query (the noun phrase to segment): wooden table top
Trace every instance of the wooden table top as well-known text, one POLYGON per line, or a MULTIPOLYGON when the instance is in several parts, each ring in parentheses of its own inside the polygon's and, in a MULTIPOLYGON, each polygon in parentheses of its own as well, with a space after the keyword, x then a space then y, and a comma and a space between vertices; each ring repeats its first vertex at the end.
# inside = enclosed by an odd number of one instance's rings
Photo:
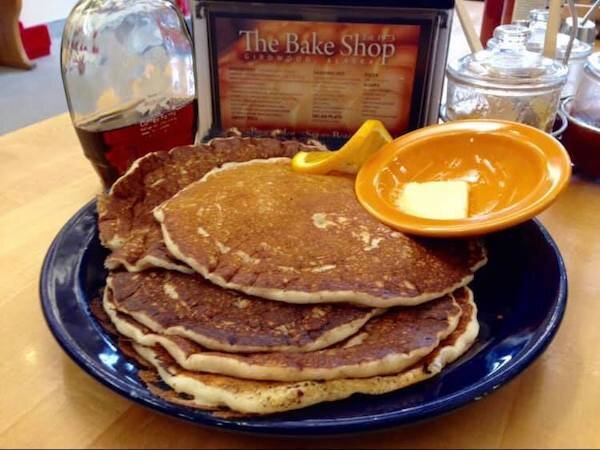
POLYGON ((564 321, 553 343, 533 365, 511 383, 489 396, 450 414, 425 423, 360 436, 306 440, 246 436, 191 425, 145 409, 117 395, 88 376, 64 354, 46 327, 38 296, 38 278, 43 257, 51 241, 66 220, 100 190, 99 180, 83 154, 67 115, 61 115, 0 138, 0 290, 4 293, 0 298, 0 379, 2 383, 0 399, 0 447, 223 447, 266 448, 287 446, 360 448, 365 447, 600 447, 600 363, 596 346, 600 340, 600 227, 600 186, 575 179, 554 206, 542 215, 542 220, 559 244, 567 265, 570 284, 569 303, 564 321))

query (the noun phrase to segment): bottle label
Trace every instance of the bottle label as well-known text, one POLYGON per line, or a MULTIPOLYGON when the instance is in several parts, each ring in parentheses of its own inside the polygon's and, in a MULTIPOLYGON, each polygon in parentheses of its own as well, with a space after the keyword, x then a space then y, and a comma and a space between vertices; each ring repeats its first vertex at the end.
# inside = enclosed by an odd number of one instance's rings
POLYGON ((85 154, 91 161, 103 180, 105 186, 110 186, 118 177, 124 173, 135 160, 148 153, 158 151, 165 151, 177 146, 193 144, 197 127, 197 100, 193 99, 171 110, 165 111, 148 120, 131 123, 130 118, 137 113, 128 110, 116 111, 111 115, 110 126, 106 129, 99 123, 89 123, 74 127, 82 145, 85 154))

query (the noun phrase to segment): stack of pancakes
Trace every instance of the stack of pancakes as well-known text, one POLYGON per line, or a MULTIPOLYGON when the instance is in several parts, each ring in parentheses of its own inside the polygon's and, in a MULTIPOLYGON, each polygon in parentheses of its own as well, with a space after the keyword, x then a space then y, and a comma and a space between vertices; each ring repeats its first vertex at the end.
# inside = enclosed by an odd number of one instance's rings
POLYGON ((355 197, 352 177, 293 173, 289 158, 299 151, 314 149, 294 141, 236 137, 215 139, 208 144, 177 148, 167 153, 152 153, 138 160, 98 203, 100 241, 111 251, 105 262, 109 272, 99 315, 106 327, 117 331, 121 343, 145 368, 139 373, 151 390, 167 400, 224 414, 268 414, 344 398, 356 393, 383 394, 434 376, 471 347, 478 333, 477 314, 472 292, 466 286, 487 259, 481 243, 471 240, 429 240, 407 236, 380 223, 361 207, 355 197))

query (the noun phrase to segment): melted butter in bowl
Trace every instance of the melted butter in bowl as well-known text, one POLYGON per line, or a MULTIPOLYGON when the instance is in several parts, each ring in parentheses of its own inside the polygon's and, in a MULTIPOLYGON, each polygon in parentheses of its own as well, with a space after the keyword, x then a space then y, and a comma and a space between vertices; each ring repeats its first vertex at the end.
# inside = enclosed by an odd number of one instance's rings
POLYGON ((570 161, 562 145, 546 133, 525 125, 505 121, 476 120, 453 122, 421 129, 404 136, 387 145, 365 164, 357 176, 356 187, 357 195, 364 207, 383 222, 400 230, 430 236, 464 236, 481 234, 510 226, 531 218, 550 204, 567 184, 570 174, 570 161), (463 219, 439 220, 412 216, 397 209, 397 199, 407 182, 454 181, 466 181, 469 185, 469 215, 463 219))

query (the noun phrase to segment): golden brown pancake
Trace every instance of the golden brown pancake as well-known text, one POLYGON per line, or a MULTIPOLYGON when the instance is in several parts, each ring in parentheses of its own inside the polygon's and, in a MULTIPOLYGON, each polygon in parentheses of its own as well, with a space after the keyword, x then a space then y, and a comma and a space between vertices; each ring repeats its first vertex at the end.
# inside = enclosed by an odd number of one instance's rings
POLYGON ((226 165, 207 174, 203 179, 188 186, 155 210, 155 217, 161 222, 163 235, 169 251, 215 284, 265 298, 292 303, 347 302, 377 307, 419 304, 439 297, 467 284, 473 277, 473 272, 485 262, 485 251, 478 241, 418 239, 393 230, 378 221, 363 209, 354 196, 354 180, 340 176, 315 175, 292 172, 288 158, 275 158, 226 165))
POLYGON ((196 146, 179 147, 167 152, 151 153, 137 160, 123 176, 117 180, 108 193, 98 196, 98 219, 101 243, 112 251, 105 262, 106 268, 113 269, 123 266, 130 271, 138 271, 154 267, 159 267, 186 272, 191 272, 188 266, 172 258, 165 248, 160 230, 152 215, 153 208, 168 199, 185 186, 199 179, 211 170, 226 162, 241 161, 278 156, 292 156, 300 150, 315 149, 295 141, 283 141, 267 138, 246 138, 233 137, 213 139, 210 143, 196 146))
POLYGON ((441 342, 439 346, 415 365, 397 374, 367 378, 320 381, 283 382, 243 380, 226 376, 185 371, 159 346, 150 349, 134 343, 134 347, 142 357, 154 366, 161 380, 171 387, 173 391, 159 389, 154 386, 156 379, 149 376, 144 377, 153 393, 171 401, 202 409, 214 409, 226 407, 242 415, 267 414, 306 407, 317 403, 342 399, 355 393, 372 394, 384 394, 427 379, 437 374, 448 364, 452 363, 469 349, 475 340, 479 330, 476 307, 472 300, 472 296, 456 296, 463 312, 455 331, 441 342))
POLYGON ((398 372, 412 365, 429 353, 456 328, 462 310, 454 297, 470 297, 470 292, 464 288, 451 295, 412 308, 394 308, 370 320, 357 335, 326 349, 310 352, 229 353, 210 351, 187 339, 175 336, 167 336, 145 331, 131 318, 117 313, 109 295, 105 295, 104 308, 119 332, 142 345, 150 347, 160 345, 173 357, 182 368, 194 371, 215 373, 248 379, 289 381, 368 377, 398 372))
POLYGON ((111 300, 117 310, 127 314, 157 334, 184 337, 208 349, 235 352, 286 351, 312 351, 327 347, 356 333, 378 310, 371 308, 361 308, 346 304, 297 305, 261 299, 218 287, 196 274, 190 275, 166 270, 153 270, 136 273, 123 272, 111 274, 107 280, 111 300))

